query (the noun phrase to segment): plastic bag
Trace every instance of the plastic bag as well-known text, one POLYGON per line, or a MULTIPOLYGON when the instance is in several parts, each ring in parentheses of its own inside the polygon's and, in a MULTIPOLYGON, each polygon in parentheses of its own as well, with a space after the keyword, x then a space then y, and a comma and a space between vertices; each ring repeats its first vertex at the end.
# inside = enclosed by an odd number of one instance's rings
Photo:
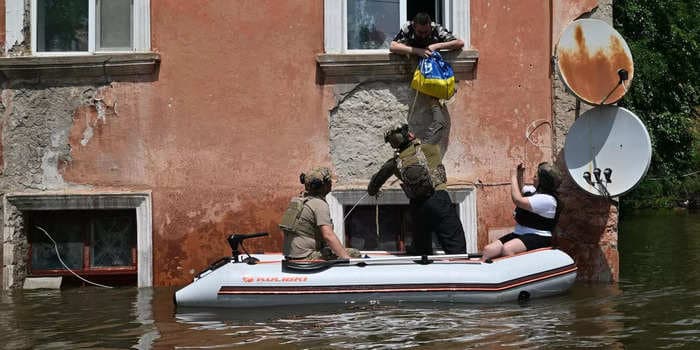
POLYGON ((421 58, 416 69, 411 83, 411 87, 416 90, 427 95, 442 99, 449 99, 455 94, 455 83, 454 72, 451 66, 443 60, 442 56, 437 52, 433 52, 429 58, 421 58))

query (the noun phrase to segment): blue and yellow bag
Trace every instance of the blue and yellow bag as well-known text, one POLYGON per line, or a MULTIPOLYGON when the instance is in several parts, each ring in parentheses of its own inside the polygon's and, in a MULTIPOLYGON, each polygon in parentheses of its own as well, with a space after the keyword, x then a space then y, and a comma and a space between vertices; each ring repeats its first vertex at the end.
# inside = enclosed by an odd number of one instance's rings
POLYGON ((411 83, 411 87, 416 90, 427 95, 442 99, 449 99, 455 94, 455 83, 454 72, 452 68, 441 56, 438 52, 433 52, 429 58, 421 58, 416 69, 411 83))

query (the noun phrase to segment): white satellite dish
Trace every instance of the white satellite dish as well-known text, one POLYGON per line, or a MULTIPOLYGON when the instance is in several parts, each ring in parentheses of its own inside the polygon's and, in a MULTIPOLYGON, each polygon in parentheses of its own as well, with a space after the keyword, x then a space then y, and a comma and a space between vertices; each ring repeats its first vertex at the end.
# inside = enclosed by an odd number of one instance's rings
POLYGON ((629 191, 639 183, 646 173, 650 165, 652 151, 650 137, 643 123, 635 114, 624 108, 613 106, 602 106, 591 109, 583 114, 575 121, 566 137, 564 149, 564 155, 566 166, 571 177, 580 188, 594 195, 609 196, 619 196, 629 191))
POLYGON ((581 19, 573 22, 567 26, 562 34, 556 47, 555 57, 557 70, 567 88, 583 101, 593 105, 603 105, 615 103, 624 96, 632 81, 634 74, 634 67, 631 52, 626 42, 616 30, 603 21, 592 19, 581 19))

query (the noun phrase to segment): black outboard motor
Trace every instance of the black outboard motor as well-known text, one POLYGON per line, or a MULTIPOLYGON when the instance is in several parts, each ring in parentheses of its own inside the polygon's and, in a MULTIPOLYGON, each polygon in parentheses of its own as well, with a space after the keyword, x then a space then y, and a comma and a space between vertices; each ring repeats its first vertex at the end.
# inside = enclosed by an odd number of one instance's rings
POLYGON ((268 236, 270 234, 266 232, 259 232, 261 233, 245 234, 231 234, 227 239, 228 242, 232 250, 232 254, 233 262, 239 262, 239 256, 241 253, 239 250, 239 245, 243 250, 243 251, 249 256, 242 261, 252 265, 256 263, 260 260, 250 256, 250 255, 245 249, 242 244, 245 239, 260 237, 268 236))
POLYGON ((207 273, 215 270, 222 266, 231 262, 236 263, 242 262, 251 265, 258 264, 259 259, 252 257, 245 249, 242 244, 245 239, 259 237, 268 236, 269 234, 265 232, 260 233, 246 234, 231 234, 227 239, 228 242, 232 249, 232 257, 223 257, 211 264, 205 269, 195 275, 195 280, 207 273), (247 254, 246 258, 239 260, 240 253, 239 247, 247 254))

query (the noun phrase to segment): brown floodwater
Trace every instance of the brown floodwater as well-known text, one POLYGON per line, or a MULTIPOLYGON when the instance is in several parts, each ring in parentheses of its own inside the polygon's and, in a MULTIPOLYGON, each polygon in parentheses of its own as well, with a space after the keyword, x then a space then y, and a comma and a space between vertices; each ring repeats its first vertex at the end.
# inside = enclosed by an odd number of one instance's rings
POLYGON ((444 303, 422 304, 372 304, 239 310, 176 309, 172 302, 173 288, 128 288, 106 289, 91 287, 56 290, 22 291, 0 294, 0 349, 231 349, 403 349, 407 348, 442 349, 484 348, 489 349, 593 348, 622 349, 700 348, 700 214, 681 211, 654 211, 623 214, 620 225, 621 282, 616 284, 578 283, 565 295, 517 304, 477 305, 444 303))

